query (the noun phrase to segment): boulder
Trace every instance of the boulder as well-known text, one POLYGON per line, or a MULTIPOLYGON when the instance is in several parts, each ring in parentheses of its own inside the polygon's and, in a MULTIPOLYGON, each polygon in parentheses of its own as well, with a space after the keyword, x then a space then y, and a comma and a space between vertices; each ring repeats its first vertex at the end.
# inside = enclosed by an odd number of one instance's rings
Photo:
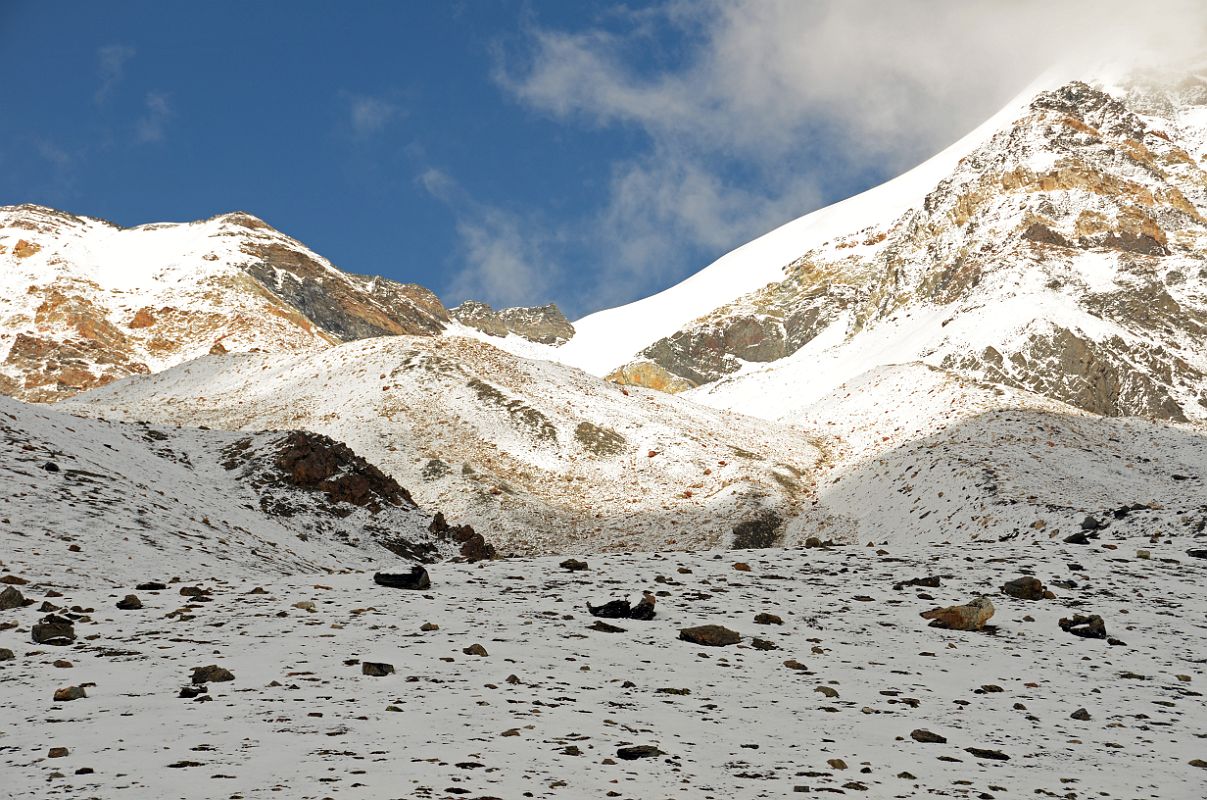
POLYGON ((1001 588, 1001 593, 1017 599, 1029 600, 1054 599, 1055 595, 1046 588, 1040 580, 1032 576, 1023 576, 1007 582, 1001 588))
POLYGON ((139 598, 135 595, 129 594, 115 604, 119 610, 135 610, 142 609, 143 606, 139 598))
POLYGON ((83 687, 79 686, 69 686, 58 689, 54 692, 53 699, 56 702, 65 702, 88 697, 83 687))
POLYGON ((946 737, 932 732, 926 729, 915 729, 910 734, 911 738, 920 743, 937 743, 941 744, 947 742, 946 737))
POLYGON ((1104 620, 1100 615, 1088 615, 1074 614, 1072 618, 1061 618, 1058 623, 1061 629, 1074 635, 1084 638, 1103 639, 1107 638, 1104 620))
POLYGON ((570 558, 563 561, 559 564, 560 567, 571 572, 588 570, 588 566, 587 562, 572 558, 570 558))
POLYGON ((0 591, 0 611, 7 610, 20 607, 24 605, 25 599, 22 593, 17 589, 11 586, 6 586, 3 591, 0 591))
POLYGON ((375 677, 383 677, 394 673, 395 669, 392 664, 380 662, 362 662, 362 674, 375 677))
POLYGON ((623 760, 634 760, 642 758, 657 757, 665 753, 653 745, 633 745, 635 746, 620 747, 617 751, 617 757, 623 760))
POLYGON ((214 682, 225 682, 234 680, 234 675, 228 670, 222 667, 213 665, 192 668, 191 681, 194 684, 204 684, 214 682))
POLYGON ((931 620, 931 627, 943 628, 955 630, 974 631, 981 631, 987 622, 995 614, 995 608, 989 599, 985 597, 977 597, 968 604, 935 608, 920 614, 922 618, 931 620))
POLYGON ((72 620, 52 614, 48 614, 42 621, 32 626, 31 637, 35 643, 56 646, 67 646, 74 642, 76 637, 72 620))
POLYGON ((373 579, 376 584, 387 587, 414 590, 423 590, 431 588, 431 581, 426 569, 416 564, 409 573, 376 573, 373 579))
POLYGON ((725 646, 738 643, 741 639, 741 635, 737 632, 719 625, 706 625, 680 629, 679 639, 700 645, 709 646, 725 646))

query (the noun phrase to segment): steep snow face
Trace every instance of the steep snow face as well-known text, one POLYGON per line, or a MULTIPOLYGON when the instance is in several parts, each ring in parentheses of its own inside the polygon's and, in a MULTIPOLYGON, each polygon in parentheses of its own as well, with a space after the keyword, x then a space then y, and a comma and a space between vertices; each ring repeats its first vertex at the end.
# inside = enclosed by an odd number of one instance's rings
MULTIPOLYGON (((878 204, 856 197, 840 226, 795 242, 801 249, 774 281, 728 303, 718 288, 716 306, 643 349, 639 357, 611 374, 620 381, 684 392, 708 404, 776 418, 871 368, 915 361, 1031 391, 1097 414, 1146 416, 1178 421, 1207 419, 1207 350, 1201 344, 1207 321, 1207 175, 1203 168, 1207 81, 1193 73, 1173 82, 1139 79, 1098 87, 1073 81, 1031 95, 980 131, 958 159, 931 162, 900 185, 927 186, 902 205, 878 204)), ((647 330, 630 319, 624 329, 647 330)))
POLYGON ((438 334, 449 318, 436 297, 423 288, 346 274, 300 244, 252 216, 237 212, 194 223, 144 225, 128 229, 42 207, 25 205, 0 207, 0 393, 31 400, 52 401, 124 376, 152 372, 210 352, 247 351, 293 352, 366 336, 406 333, 438 334))
POLYGON ((647 346, 688 326, 694 320, 749 293, 783 280, 790 264, 823 242, 879 222, 889 222, 917 204, 968 154, 1022 114, 1037 91, 1060 82, 1054 73, 1040 79, 978 128, 927 161, 887 183, 794 220, 737 249, 667 290, 627 305, 594 313, 574 322, 575 337, 548 356, 601 376, 625 364, 647 346))
POLYGON ((266 576, 334 571, 442 557, 454 552, 426 531, 431 516, 418 509, 405 491, 334 442, 303 436, 309 470, 297 470, 298 436, 280 432, 247 434, 129 424, 85 419, 0 397, 0 567, 63 586, 133 585, 163 571, 250 580, 266 576))
POLYGON ((704 547, 732 542, 736 527, 768 545, 778 540, 784 524, 813 499, 813 476, 821 454, 806 431, 709 408, 645 389, 626 389, 559 364, 522 359, 477 340, 465 338, 385 337, 290 356, 249 354, 202 358, 153 376, 122 381, 67 401, 72 411, 233 429, 306 428, 341 439, 408 486, 419 503, 471 524, 504 551, 543 552, 704 547))

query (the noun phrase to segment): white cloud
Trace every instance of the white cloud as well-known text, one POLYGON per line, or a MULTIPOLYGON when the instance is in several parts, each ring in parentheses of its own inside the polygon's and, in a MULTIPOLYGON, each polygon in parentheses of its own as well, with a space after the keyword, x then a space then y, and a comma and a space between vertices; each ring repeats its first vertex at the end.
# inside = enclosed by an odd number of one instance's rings
POLYGON ((136 52, 134 48, 124 45, 112 44, 98 48, 97 53, 101 83, 94 94, 94 102, 98 105, 104 104, 123 79, 126 63, 135 56, 136 52))
POLYGON ((359 138, 366 138, 381 132, 399 113, 398 107, 394 104, 376 97, 364 96, 351 96, 349 103, 349 124, 354 135, 359 138))
POLYGON ((135 129, 137 141, 144 143, 156 143, 164 141, 166 124, 173 113, 167 95, 160 92, 148 92, 144 99, 144 112, 141 118, 137 121, 135 129))

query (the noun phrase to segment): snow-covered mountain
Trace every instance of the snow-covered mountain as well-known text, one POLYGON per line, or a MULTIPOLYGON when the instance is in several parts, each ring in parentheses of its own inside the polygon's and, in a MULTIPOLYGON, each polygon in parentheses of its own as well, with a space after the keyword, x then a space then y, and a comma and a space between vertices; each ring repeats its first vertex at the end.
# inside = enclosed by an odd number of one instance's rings
POLYGON ((1132 76, 1117 82, 1066 82, 1030 89, 974 133, 927 163, 885 186, 798 220, 730 254, 682 284, 646 300, 578 321, 576 337, 552 356, 628 383, 690 393, 701 402, 779 419, 872 368, 915 361, 1034 392, 1094 413, 1179 420, 1207 418, 1207 349, 1201 344, 1207 318, 1207 71, 1177 76, 1132 76))

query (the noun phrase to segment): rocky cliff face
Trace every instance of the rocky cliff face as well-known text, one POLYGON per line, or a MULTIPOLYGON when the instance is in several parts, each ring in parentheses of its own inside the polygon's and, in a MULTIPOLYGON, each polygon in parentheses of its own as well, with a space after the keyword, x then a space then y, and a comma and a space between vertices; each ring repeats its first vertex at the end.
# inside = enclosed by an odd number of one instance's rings
POLYGON ((477 301, 468 301, 449 311, 451 316, 459 322, 491 336, 502 337, 512 334, 537 343, 551 345, 560 345, 574 336, 574 327, 554 303, 539 307, 519 307, 509 308, 496 312, 488 304, 477 301))
POLYGON ((922 361, 967 375, 1026 389, 1095 413, 1181 420, 1207 417, 1207 350, 1201 341, 1207 310, 1207 81, 1197 74, 1176 79, 1141 77, 1111 87, 1072 82, 1037 95, 1015 119, 970 153, 913 208, 894 219, 868 219, 865 226, 811 248, 785 267, 782 279, 722 307, 641 351, 637 360, 613 372, 613 380, 675 390, 705 385, 801 353, 801 359, 846 348, 853 358, 866 358, 862 344, 926 316, 939 324, 912 331, 904 350, 895 343, 893 357, 922 361))
POLYGON ((438 335, 450 319, 435 295, 422 287, 344 273, 300 243, 248 214, 232 213, 195 223, 146 225, 128 229, 38 206, 20 205, 0 209, 0 393, 34 401, 53 401, 128 375, 154 371, 204 354, 261 350, 289 352, 365 337, 397 334, 438 335))

